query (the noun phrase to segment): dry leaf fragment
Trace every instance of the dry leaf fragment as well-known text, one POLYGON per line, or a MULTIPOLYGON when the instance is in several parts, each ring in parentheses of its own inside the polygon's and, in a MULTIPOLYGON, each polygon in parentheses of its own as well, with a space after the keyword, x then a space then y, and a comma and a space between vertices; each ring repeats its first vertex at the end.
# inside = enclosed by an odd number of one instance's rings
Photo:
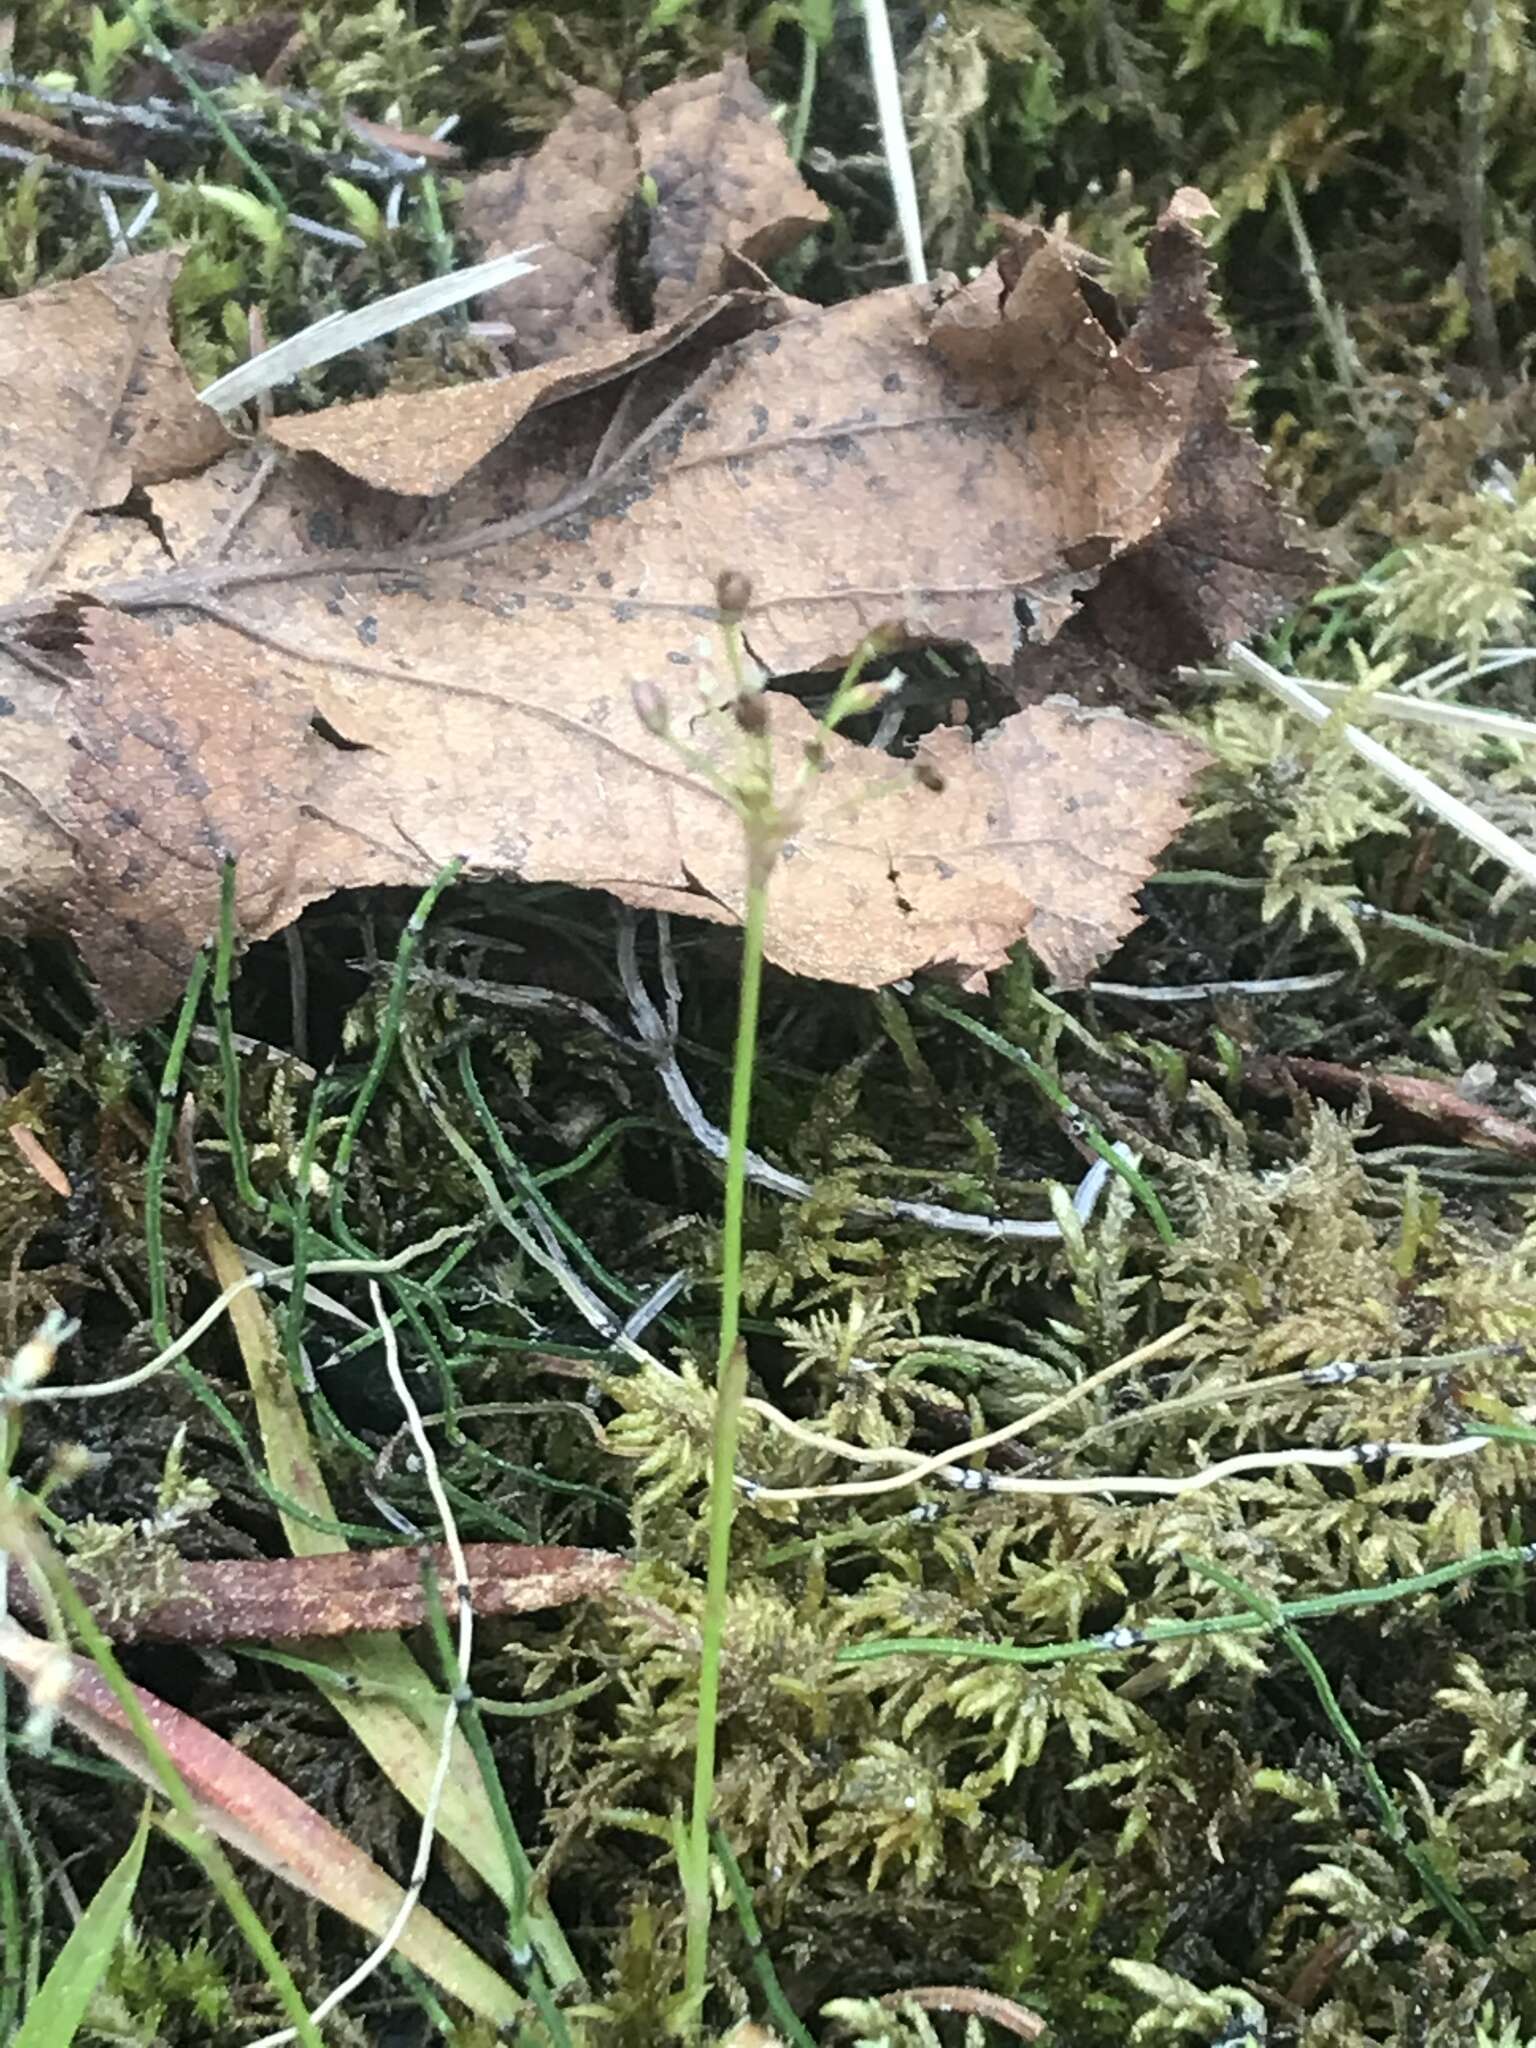
MULTIPOLYGON (((498 380, 419 393, 391 395, 333 406, 319 413, 295 415, 270 423, 268 438, 291 451, 317 454, 369 486, 403 495, 437 497, 450 491, 534 413, 641 372, 689 342, 719 345, 787 318, 782 301, 753 291, 737 291, 700 304, 664 326, 638 336, 623 328, 558 358, 498 380)), ((546 265, 541 251, 539 275, 546 265)))
POLYGON ((84 137, 41 116, 21 109, 6 107, 0 109, 0 132, 23 146, 59 161, 89 167, 110 169, 117 160, 105 145, 90 138, 84 137))
MULTIPOLYGON (((1028 628, 1046 638, 1122 559, 1152 550, 1195 490, 1188 473, 1212 434, 1211 393, 1230 391, 1232 352, 1217 328, 1190 320, 1189 252, 1176 225, 1152 247, 1165 309, 1123 342, 1062 245, 1043 235, 960 294, 901 288, 828 310, 773 308, 779 324, 726 339, 763 313, 760 295, 704 309, 637 353, 645 375, 607 389, 620 367, 603 354, 492 386, 370 402, 284 431, 326 460, 284 463, 252 488, 245 454, 150 493, 175 564, 90 580, 94 604, 72 614, 84 664, 65 689, 33 672, 26 642, 69 626, 59 601, 100 536, 85 530, 59 556, 53 595, 0 607, 17 658, 0 680, 33 737, 18 814, 79 841, 74 882, 19 859, 0 884, 31 891, 31 915, 75 931, 119 1020, 146 1017, 170 999, 215 915, 220 852, 240 854, 239 918, 247 935, 271 933, 335 887, 422 881, 456 853, 480 871, 600 887, 628 901, 728 920, 739 913, 742 857, 734 813, 635 713, 637 684, 665 703, 673 728, 729 765, 734 731, 703 715, 723 680, 715 589, 723 569, 751 576, 745 638, 770 678, 838 663, 877 625, 911 641, 961 641, 1004 670, 1028 628), (458 478, 425 539, 401 483, 452 445, 436 474, 458 478)), ((1025 932, 1060 980, 1084 975, 1135 921, 1134 893, 1176 822, 1198 756, 1170 735, 1052 705, 974 744, 957 728, 922 743, 937 788, 914 786, 906 765, 832 739, 775 885, 770 951, 794 971, 874 985, 934 966, 975 981, 1025 932)), ((816 728, 796 698, 771 689, 766 700, 786 786, 816 728)), ((1204 579, 1204 562, 1185 546, 1164 550, 1163 573, 1204 579)))
MULTIPOLYGON (((239 19, 207 28, 180 46, 178 54, 184 66, 198 76, 222 81, 250 74, 277 82, 271 75, 302 29, 301 15, 287 11, 258 9, 239 19)), ((133 66, 118 85, 118 97, 125 105, 156 97, 175 101, 185 98, 185 88, 176 71, 159 59, 149 55, 133 66)), ((137 137, 142 152, 144 130, 127 130, 137 137)))
POLYGON ((197 470, 232 445, 218 419, 201 406, 170 341, 166 315, 180 256, 165 252, 119 263, 85 278, 39 289, 0 305, 0 599, 18 597, 48 576, 88 514, 120 505, 132 489, 197 470))
POLYGON ((639 300, 651 297, 653 322, 666 326, 727 287, 730 256, 736 251, 758 266, 774 262, 829 216, 825 206, 800 179, 766 101, 738 56, 714 74, 662 88, 628 114, 606 94, 584 87, 573 92, 571 111, 530 157, 466 181, 460 223, 489 254, 542 243, 539 276, 515 281, 481 301, 487 315, 513 324, 512 358, 521 367, 548 362, 628 332, 639 300), (647 247, 632 276, 623 275, 621 249, 624 218, 640 201, 642 180, 650 180, 641 214, 647 247))
POLYGON ((908 2003, 924 2011, 964 2014, 989 2020, 1020 2040, 1036 2041, 1049 2031, 1048 2022, 1016 2001, 1002 1995, 966 1986, 926 1986, 882 1995, 882 2004, 897 2010, 908 2003))
POLYGON ((539 271, 486 294, 479 304, 485 317, 509 322, 517 331, 509 352, 519 368, 546 363, 599 343, 614 342, 631 331, 618 306, 618 244, 620 224, 637 191, 638 173, 633 139, 625 112, 606 93, 578 86, 568 114, 536 151, 505 168, 467 178, 459 210, 460 227, 490 256, 533 244, 541 245, 539 271))
POLYGON ((1179 666, 1210 660, 1234 640, 1249 639, 1316 587, 1320 565, 1295 518, 1284 511, 1264 480, 1261 449, 1234 418, 1234 397, 1249 364, 1238 355, 1211 298, 1211 260, 1196 225, 1212 208, 1203 194, 1185 188, 1174 195, 1148 242, 1149 292, 1123 345, 1127 360, 1157 375, 1178 395, 1186 420, 1184 443, 1170 482, 1167 513, 1156 532, 1108 564, 1065 631, 1047 646, 1023 646, 1013 665, 1012 684, 1021 703, 1066 691, 1088 701, 1138 706, 1179 666))
MULTIPOLYGON (((100 1613, 101 1626, 115 1641, 170 1640, 191 1643, 270 1642, 416 1627, 428 1617, 423 1573, 429 1562, 446 1594, 453 1574, 445 1549, 398 1548, 278 1559, 183 1561, 179 1575, 185 1590, 129 1617, 100 1613)), ((624 1559, 608 1552, 568 1547, 487 1543, 464 1546, 475 1613, 481 1618, 536 1611, 612 1591, 630 1569, 624 1559)))
POLYGON ((771 265, 829 216, 827 207, 801 180, 764 96, 751 80, 744 59, 734 55, 716 74, 663 87, 634 109, 633 123, 640 170, 655 186, 646 263, 653 281, 655 318, 668 319, 721 289, 726 251, 735 249, 758 265, 771 265))
POLYGON ((1367 1100, 1372 1112, 1409 1133, 1530 1160, 1536 1158, 1536 1125, 1504 1115, 1489 1104, 1462 1095, 1451 1081, 1431 1076, 1352 1068, 1341 1063, 1298 1056, 1253 1058, 1244 1064, 1244 1078, 1263 1095, 1286 1094, 1297 1088, 1348 1108, 1367 1100))

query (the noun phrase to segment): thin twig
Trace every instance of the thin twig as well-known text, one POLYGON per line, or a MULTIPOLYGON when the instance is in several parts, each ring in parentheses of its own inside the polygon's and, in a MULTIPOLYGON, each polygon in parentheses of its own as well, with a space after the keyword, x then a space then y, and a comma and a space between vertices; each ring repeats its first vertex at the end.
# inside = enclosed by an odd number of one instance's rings
MULTIPOLYGON (((816 1497, 854 1497, 877 1493, 948 1472, 963 1461, 1014 1440, 1077 1403, 1112 1380, 1170 1353, 1196 1330, 1196 1323, 1186 1322, 1103 1367, 1080 1382, 1006 1425, 935 1454, 925 1455, 897 1446, 875 1448, 854 1446, 812 1430, 786 1416, 767 1402, 753 1397, 743 1404, 784 1434, 812 1448, 834 1452, 857 1462, 897 1463, 906 1468, 896 1477, 874 1482, 852 1482, 809 1490, 816 1497)), ((753 1498, 804 1498, 806 1489, 778 1490, 744 1482, 753 1498)))
MULTIPOLYGON (((657 1010, 639 970, 634 915, 621 913, 617 950, 618 967, 635 1028, 653 1059, 667 1097, 691 1136, 712 1159, 725 1159, 727 1135, 707 1118, 678 1062, 674 1036, 657 1010)), ((1054 1220, 1024 1220, 956 1210, 940 1205, 897 1198, 860 1197, 849 1213, 862 1217, 915 1223, 923 1227, 995 1241, 1060 1241, 1062 1229, 1054 1220)), ((808 1200, 815 1192, 810 1182, 773 1165, 751 1150, 747 1155, 747 1174, 751 1183, 792 1200, 808 1200)), ((1084 1221, 1091 1217, 1111 1169, 1100 1160, 1083 1177, 1072 1197, 1074 1211, 1084 1221)), ((663 973, 667 974, 667 940, 663 934, 663 973)))
MULTIPOLYGON (((1483 1452, 1494 1439, 1476 1433, 1436 1443, 1398 1440, 1367 1441, 1334 1449, 1303 1445, 1279 1451, 1238 1454, 1183 1475, 1102 1474, 1079 1478, 1026 1477, 978 1468, 952 1470, 952 1460, 967 1449, 963 1445, 943 1454, 944 1467, 938 1476, 962 1492, 1052 1498, 1133 1496, 1165 1499, 1193 1493, 1247 1474, 1271 1473, 1293 1467, 1327 1470, 1352 1470, 1394 1459, 1436 1462, 1456 1460, 1483 1452)), ((790 1502, 877 1495, 911 1485, 924 1474, 916 1467, 882 1480, 780 1489, 740 1481, 748 1499, 790 1502)))
MULTIPOLYGON (((1536 854, 1376 740, 1350 723, 1339 728, 1347 745, 1426 810, 1447 823, 1527 883, 1536 883, 1536 854)), ((1316 725, 1326 725, 1332 715, 1326 705, 1296 678, 1286 675, 1246 647, 1235 644, 1228 651, 1228 663, 1241 674, 1261 684, 1316 725)))
MULTIPOLYGON (((112 1379, 76 1386, 61 1387, 0 1379, 0 1401, 47 1404, 112 1397, 142 1384, 183 1356, 222 1316, 240 1295, 291 1280, 297 1268, 289 1266, 251 1272, 229 1285, 185 1331, 141 1367, 112 1379)), ((310 1261, 305 1269, 307 1275, 352 1274, 379 1275, 397 1272, 466 1233, 475 1225, 446 1226, 426 1239, 387 1259, 357 1258, 310 1261)))
POLYGON ((1230 980, 1184 985, 1145 985, 1100 981, 1085 983, 1086 991, 1095 995, 1119 998, 1154 1005, 1190 1003, 1228 995, 1271 997, 1313 992, 1334 986, 1343 978, 1343 969, 1323 973, 1253 980, 1230 980))

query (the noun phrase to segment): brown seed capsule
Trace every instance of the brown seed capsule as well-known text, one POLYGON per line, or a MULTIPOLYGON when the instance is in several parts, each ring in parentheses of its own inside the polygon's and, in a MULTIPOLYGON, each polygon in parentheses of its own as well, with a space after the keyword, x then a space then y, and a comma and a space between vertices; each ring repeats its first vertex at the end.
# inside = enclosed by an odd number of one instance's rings
POLYGON ((726 569, 718 575, 716 585, 716 599, 720 612, 728 618, 738 618, 745 614, 752 602, 752 583, 750 577, 740 570, 726 569))
POLYGON ((735 697, 732 708, 737 724, 744 732, 756 736, 767 730, 767 709, 761 692, 745 692, 735 697))

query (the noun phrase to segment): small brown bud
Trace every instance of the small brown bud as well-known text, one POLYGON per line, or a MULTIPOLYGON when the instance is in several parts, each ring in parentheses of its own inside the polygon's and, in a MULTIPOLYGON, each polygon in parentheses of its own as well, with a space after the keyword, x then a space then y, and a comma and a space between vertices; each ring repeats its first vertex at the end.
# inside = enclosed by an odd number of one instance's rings
POLYGON ((914 764, 914 774, 917 781, 924 787, 936 793, 942 792, 945 787, 945 779, 941 771, 930 761, 920 758, 914 764))
POLYGON ((760 735, 767 730, 767 709, 761 692, 743 692, 734 699, 732 709, 737 723, 742 731, 754 736, 760 735))
POLYGON ((750 577, 740 570, 726 569, 718 575, 716 585, 716 600, 721 614, 730 619, 740 618, 750 607, 752 600, 752 583, 750 577))
POLYGON ((648 678, 640 678, 631 687, 632 700, 637 717, 645 730, 657 737, 665 736, 669 726, 669 715, 663 694, 654 681, 648 678))

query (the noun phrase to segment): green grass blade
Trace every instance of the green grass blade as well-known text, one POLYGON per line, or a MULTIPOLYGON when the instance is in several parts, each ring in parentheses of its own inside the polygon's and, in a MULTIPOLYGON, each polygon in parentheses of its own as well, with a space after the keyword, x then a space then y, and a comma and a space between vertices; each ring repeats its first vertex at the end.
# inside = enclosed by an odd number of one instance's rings
POLYGON ((131 1843, 91 1899, 49 1971, 11 2043, 11 2048, 69 2048, 101 1983, 124 1930, 141 1869, 148 1834, 150 1810, 147 1802, 131 1843))

